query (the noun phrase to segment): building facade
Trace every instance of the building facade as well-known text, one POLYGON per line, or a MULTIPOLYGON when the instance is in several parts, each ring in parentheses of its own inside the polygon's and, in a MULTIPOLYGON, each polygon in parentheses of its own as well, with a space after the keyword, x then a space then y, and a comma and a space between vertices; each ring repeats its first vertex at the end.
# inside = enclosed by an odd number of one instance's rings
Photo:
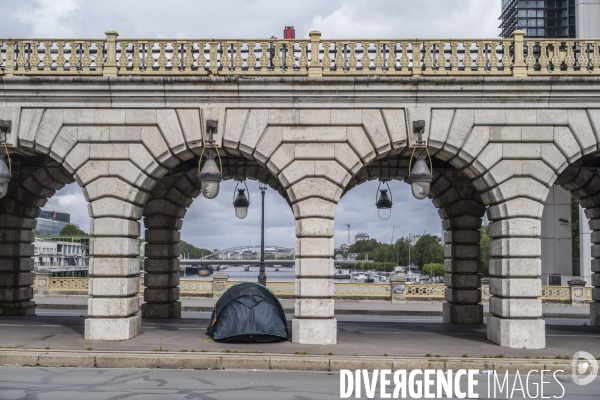
MULTIPOLYGON (((37 219, 37 225, 36 230, 42 235, 59 235, 61 231, 66 225, 70 224, 70 214, 66 213, 62 213, 54 211, 41 211, 40 215, 37 219)), ((73 224, 78 228, 80 227, 76 224, 73 224)))
POLYGON ((74 272, 76 276, 87 276, 87 270, 89 266, 89 250, 87 245, 82 242, 68 241, 57 241, 37 238, 34 242, 34 266, 35 270, 47 270, 55 274, 62 276, 71 276, 74 272))
POLYGON ((511 37, 515 29, 524 31, 526 37, 569 38, 600 37, 600 26, 597 22, 600 18, 600 0, 502 0, 502 9, 500 19, 501 37, 506 38, 511 37))

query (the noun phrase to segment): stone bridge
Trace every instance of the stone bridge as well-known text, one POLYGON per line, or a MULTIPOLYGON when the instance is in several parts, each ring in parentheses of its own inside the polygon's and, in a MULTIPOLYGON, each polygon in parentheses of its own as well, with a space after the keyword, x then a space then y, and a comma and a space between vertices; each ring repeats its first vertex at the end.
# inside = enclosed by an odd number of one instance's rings
MULTIPOLYGON (((216 140, 225 179, 255 179, 268 184, 287 200, 296 220, 296 304, 292 330, 294 343, 336 344, 333 291, 334 218, 338 201, 348 190, 370 179, 404 180, 417 137, 413 130, 413 121, 425 120, 424 139, 433 158, 434 177, 429 196, 437 208, 444 227, 446 283, 444 323, 478 324, 483 322, 480 287, 479 230, 485 212, 490 222, 490 313, 487 338, 503 347, 544 348, 545 330, 541 305, 541 221, 544 202, 552 185, 561 185, 579 199, 591 224, 593 243, 600 243, 600 177, 597 170, 600 139, 600 40, 528 41, 518 31, 513 39, 325 41, 314 31, 309 40, 122 40, 112 31, 99 40, 1 39, 0 119, 12 122, 6 141, 12 164, 12 176, 6 197, 0 200, 0 315, 33 315, 32 280, 35 219, 49 198, 67 184, 77 181, 89 203, 91 250, 88 318, 85 327, 86 340, 126 340, 140 333, 142 318, 180 318, 178 266, 180 230, 188 207, 199 194, 198 163, 207 139, 206 120, 217 120, 216 140), (146 237, 145 289, 141 318, 138 313, 139 239, 146 237)), ((600 245, 592 245, 593 293, 591 324, 600 325, 600 245)))

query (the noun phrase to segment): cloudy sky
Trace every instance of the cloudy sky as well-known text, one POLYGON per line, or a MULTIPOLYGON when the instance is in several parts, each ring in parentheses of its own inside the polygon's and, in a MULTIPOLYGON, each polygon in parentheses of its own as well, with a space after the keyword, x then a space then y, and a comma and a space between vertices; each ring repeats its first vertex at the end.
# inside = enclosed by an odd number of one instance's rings
MULTIPOLYGON (((321 30, 323 38, 472 38, 498 37, 499 31, 500 0, 399 0, 389 1, 313 0, 293 1, 271 0, 171 0, 167 1, 135 0, 0 0, 0 11, 3 17, 0 26, 0 37, 23 38, 56 38, 60 37, 101 38, 106 30, 115 30, 124 38, 246 38, 281 37, 284 25, 294 25, 297 37, 307 37, 310 30, 321 30)), ((394 205, 391 219, 384 221, 379 219, 374 205, 377 182, 368 182, 350 191, 339 203, 336 218, 335 245, 347 242, 346 222, 351 224, 351 241, 357 232, 365 232, 383 242, 389 242, 394 237, 406 236, 409 232, 440 234, 440 218, 429 200, 418 201, 411 196, 409 184, 394 182, 390 185, 394 196, 394 205)), ((223 182, 220 195, 212 201, 200 197, 192 204, 184 220, 181 238, 200 247, 212 249, 243 245, 256 245, 260 243, 260 195, 255 181, 248 181, 252 202, 248 217, 243 220, 236 219, 231 202, 235 182, 223 182)), ((292 247, 294 243, 294 219, 288 204, 272 190, 266 195, 266 243, 292 247)), ((73 222, 88 230, 89 220, 85 201, 77 184, 72 184, 57 193, 44 209, 71 213, 73 222)))

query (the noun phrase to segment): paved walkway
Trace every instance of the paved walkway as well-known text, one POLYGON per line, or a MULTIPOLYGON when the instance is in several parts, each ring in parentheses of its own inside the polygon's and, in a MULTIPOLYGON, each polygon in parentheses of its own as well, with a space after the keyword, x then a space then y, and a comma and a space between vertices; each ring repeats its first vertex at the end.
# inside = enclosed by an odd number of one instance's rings
MULTIPOLYGON (((335 300, 335 312, 340 315, 345 314, 359 315, 363 314, 376 315, 403 315, 426 316, 442 316, 442 302, 413 302, 402 304, 379 301, 361 301, 335 300)), ((86 310, 88 298, 83 296, 42 297, 37 296, 34 299, 39 309, 77 309, 86 310)), ((543 305, 543 311, 544 317, 551 318, 589 318, 589 306, 551 305, 543 305)), ((183 311, 211 311, 216 299, 208 298, 181 298, 183 311)), ((282 299, 282 304, 286 313, 294 313, 294 299, 282 299)), ((484 313, 488 313, 488 305, 484 303, 484 313)))
POLYGON ((303 345, 286 342, 270 344, 238 344, 213 342, 204 333, 209 321, 205 318, 185 318, 178 320, 143 320, 141 334, 128 341, 116 342, 87 341, 83 339, 84 318, 76 316, 39 316, 35 317, 0 317, 0 345, 4 348, 71 350, 163 351, 167 349, 172 351, 251 352, 293 354, 322 354, 374 356, 435 356, 460 357, 465 354, 472 357, 503 355, 507 357, 542 357, 571 356, 577 351, 584 350, 600 357, 600 328, 579 325, 546 325, 547 348, 542 350, 530 350, 502 348, 486 340, 486 325, 457 325, 414 321, 407 317, 405 322, 376 321, 371 319, 348 321, 338 321, 338 344, 325 346, 303 345))

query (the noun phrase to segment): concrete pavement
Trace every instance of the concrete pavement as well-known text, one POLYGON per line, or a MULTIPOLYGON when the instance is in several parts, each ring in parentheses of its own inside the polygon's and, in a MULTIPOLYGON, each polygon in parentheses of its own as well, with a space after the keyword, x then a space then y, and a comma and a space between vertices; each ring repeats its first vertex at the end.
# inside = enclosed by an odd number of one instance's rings
POLYGON ((423 357, 427 355, 446 357, 460 357, 465 354, 469 357, 487 357, 501 355, 508 357, 543 357, 570 356, 580 350, 589 351, 597 357, 600 346, 600 327, 576 325, 548 325, 546 332, 547 348, 540 350, 513 349, 500 347, 486 340, 486 325, 456 325, 414 321, 408 317, 402 321, 395 322, 371 320, 338 321, 338 343, 334 345, 307 345, 284 342, 269 344, 241 344, 212 342, 204 333, 209 321, 205 318, 185 318, 178 320, 143 320, 141 334, 127 341, 87 341, 83 339, 84 318, 76 316, 39 316, 35 317, 4 317, 0 319, 0 344, 3 348, 69 350, 85 351, 89 348, 95 351, 129 351, 216 352, 228 354, 234 352, 251 352, 289 354, 327 354, 351 356, 370 356, 423 357))
MULTIPOLYGON (((335 300, 335 315, 386 315, 409 316, 442 316, 442 302, 423 302, 393 303, 385 301, 363 301, 335 300)), ((87 310, 88 296, 72 296, 50 297, 35 296, 34 300, 38 310, 49 309, 66 309, 87 310)), ((545 304, 543 308, 543 316, 547 318, 589 318, 589 305, 576 306, 556 304, 545 304)), ((195 312, 211 312, 216 299, 210 298, 197 298, 181 297, 182 311, 195 312)), ((294 313, 294 299, 282 299, 281 303, 286 313, 294 313)), ((488 314, 488 304, 483 304, 484 314, 488 314)), ((144 301, 140 297, 140 304, 144 301)))

